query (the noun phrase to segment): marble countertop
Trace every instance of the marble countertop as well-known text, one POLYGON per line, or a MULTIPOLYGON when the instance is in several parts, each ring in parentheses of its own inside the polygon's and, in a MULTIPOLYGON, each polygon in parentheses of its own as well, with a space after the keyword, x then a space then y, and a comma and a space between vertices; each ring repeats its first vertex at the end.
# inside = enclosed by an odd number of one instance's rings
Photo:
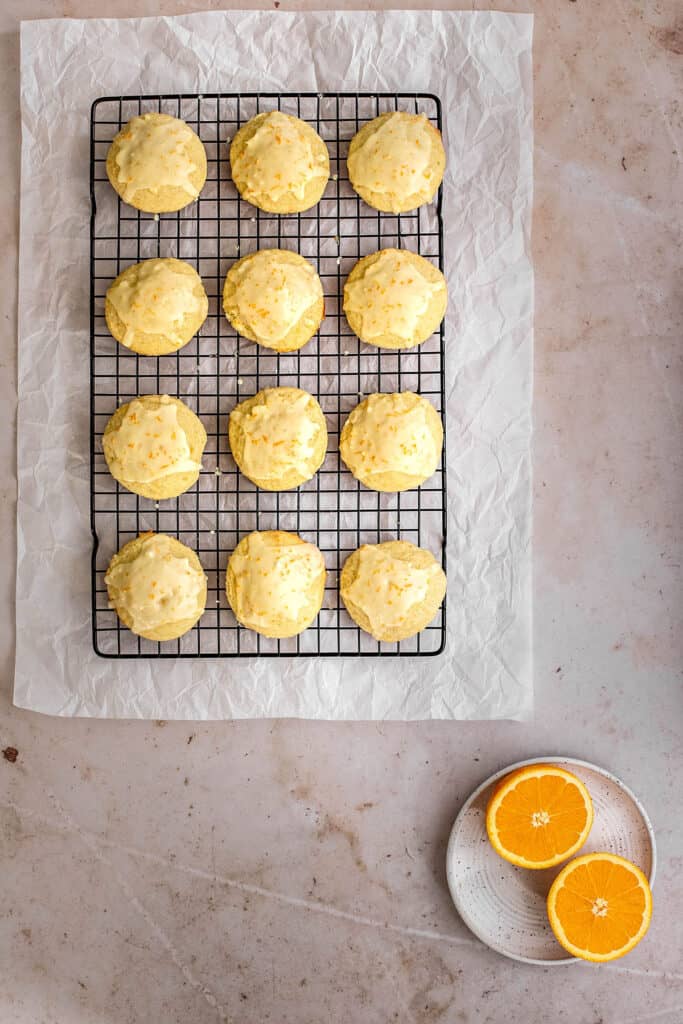
POLYGON ((5 429, 0 448, 0 670, 0 854, 4 889, 0 941, 4 964, 0 1019, 19 1024, 162 1024, 369 1022, 532 1024, 627 1024, 683 1021, 683 977, 680 958, 681 883, 682 553, 681 519, 682 313, 675 278, 680 262, 683 17, 678 0, 551 0, 459 6, 535 12, 536 133, 534 250, 536 267, 535 470, 535 721, 525 723, 334 724, 281 721, 194 724, 58 720, 18 711, 11 706, 15 532, 16 275, 19 183, 19 18, 170 13, 229 6, 209 1, 5 0, 0 13, 0 150, 3 314, 0 320, 0 391, 5 429), (659 862, 652 932, 626 960, 604 967, 534 968, 503 959, 471 937, 451 905, 445 884, 444 849, 456 809, 478 781, 508 762, 555 751, 595 761, 621 776, 645 802, 657 831, 659 862))

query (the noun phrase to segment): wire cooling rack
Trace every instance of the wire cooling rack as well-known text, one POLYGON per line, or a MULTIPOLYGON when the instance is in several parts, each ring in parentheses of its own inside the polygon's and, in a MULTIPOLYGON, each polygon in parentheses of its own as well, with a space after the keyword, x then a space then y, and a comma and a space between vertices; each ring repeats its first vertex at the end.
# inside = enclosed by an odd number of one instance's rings
POLYGON ((421 488, 397 494, 380 494, 359 485, 340 460, 337 441, 346 416, 368 393, 411 389, 426 397, 444 415, 444 328, 415 350, 394 352, 362 344, 350 329, 342 313, 343 284, 357 259, 387 246, 411 249, 443 268, 441 189, 436 202, 401 216, 378 213, 362 202, 348 183, 346 160, 349 142, 364 122, 395 108, 425 114, 441 130, 440 99, 428 94, 291 94, 261 93, 108 97, 94 101, 91 114, 91 444, 92 620, 94 649, 101 656, 123 658, 176 658, 299 655, 344 656, 436 655, 445 644, 445 605, 423 633, 402 643, 379 643, 355 625, 343 608, 338 589, 339 573, 347 556, 361 544, 400 538, 431 549, 445 566, 446 510, 445 454, 438 472, 421 488), (257 528, 292 530, 321 548, 329 572, 323 607, 313 626, 293 639, 271 641, 238 625, 224 595, 225 570, 230 553, 245 534, 257 528), (138 395, 165 393, 182 398, 200 417, 209 435, 198 484, 178 498, 155 503, 124 490, 109 474, 102 451, 102 430, 117 407, 138 395), (196 551, 208 576, 207 609, 195 628, 177 641, 158 643, 139 638, 123 626, 108 605, 104 574, 114 552, 146 529, 171 534, 196 551), (294 491, 276 493, 260 491, 235 468, 227 441, 228 416, 234 405, 266 386, 297 386, 317 396, 328 421, 329 445, 326 460, 315 478, 294 491), (269 246, 298 251, 318 268, 325 295, 325 318, 318 335, 296 353, 277 355, 237 335, 221 311, 222 285, 234 259, 269 246), (262 212, 240 198, 230 177, 229 142, 239 127, 259 112, 279 109, 308 121, 327 143, 332 177, 318 206, 299 215, 279 216, 262 212), (208 177, 198 201, 175 214, 144 215, 119 200, 107 179, 105 165, 111 140, 132 116, 156 110, 182 118, 199 134, 208 154, 208 177), (209 314, 197 337, 173 355, 145 358, 127 350, 110 336, 104 317, 104 296, 109 285, 124 268, 143 259, 172 256, 185 260, 198 270, 209 297, 209 314))

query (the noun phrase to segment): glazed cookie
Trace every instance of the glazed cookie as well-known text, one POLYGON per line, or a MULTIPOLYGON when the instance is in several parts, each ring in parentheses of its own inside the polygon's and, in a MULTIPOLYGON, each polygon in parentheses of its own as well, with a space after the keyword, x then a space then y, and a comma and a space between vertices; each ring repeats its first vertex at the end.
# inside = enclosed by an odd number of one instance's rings
POLYGON ((236 617, 242 625, 270 638, 286 638, 296 635, 311 625, 321 608, 324 594, 326 571, 322 554, 315 545, 303 541, 298 535, 281 531, 253 532, 241 540, 229 560, 226 581, 227 598, 236 617))
POLYGON ((439 465, 443 443, 443 430, 440 417, 430 402, 411 392, 388 394, 372 394, 356 407, 345 422, 341 435, 339 449, 343 460, 353 475, 369 488, 378 491, 395 492, 417 487, 433 475, 439 465))
POLYGON ((223 294, 224 311, 231 324, 241 335, 277 352, 290 352, 302 347, 318 330, 324 315, 324 302, 321 281, 313 266, 297 253, 279 249, 267 249, 245 256, 233 265, 226 276, 223 294))
POLYGON ((326 145, 310 125, 296 117, 277 111, 257 115, 236 132, 230 147, 230 159, 233 181, 244 199, 263 210, 274 213, 285 214, 304 211, 315 205, 321 198, 329 178, 329 155, 326 145))
POLYGON ((423 114, 417 115, 399 111, 384 114, 364 125, 351 141, 347 159, 350 183, 355 190, 370 206, 385 212, 400 213, 413 210, 432 200, 442 180, 445 167, 445 153, 440 133, 423 114))
POLYGON ((110 607, 115 609, 122 622, 134 633, 147 639, 159 641, 176 639, 193 627, 204 611, 207 594, 207 580, 198 558, 194 551, 177 540, 166 535, 149 532, 141 535, 126 544, 112 559, 105 575, 110 607))
POLYGON ((397 349, 409 348, 422 343, 438 328, 445 314, 447 302, 447 286, 442 272, 425 258, 407 250, 383 249, 361 259, 353 268, 344 287, 343 309, 350 326, 362 341, 380 348, 397 349))
POLYGON ((153 213, 174 212, 184 207, 197 198, 206 180, 207 162, 204 146, 194 131, 183 121, 164 113, 147 113, 135 117, 127 123, 114 139, 108 153, 106 164, 107 174, 113 187, 125 202, 142 211, 153 213))
POLYGON ((158 356, 174 352, 187 343, 198 331, 204 322, 208 312, 208 299, 199 275, 188 263, 172 258, 158 258, 144 261, 130 266, 119 275, 107 290, 105 301, 105 316, 108 328, 116 340, 138 354, 158 356))
POLYGON ((365 631, 379 641, 395 642, 409 638, 424 629, 435 616, 446 594, 446 576, 431 553, 408 542, 397 540, 371 545, 363 545, 349 556, 344 565, 340 579, 341 597, 352 619, 365 631))
POLYGON ((229 441, 233 456, 241 472, 261 488, 272 492, 291 489, 312 478, 323 463, 327 448, 327 432, 325 419, 318 401, 307 392, 293 387, 266 388, 235 407, 229 416, 229 441))
POLYGON ((108 467, 114 478, 129 490, 144 497, 157 500, 175 497, 186 491, 197 481, 201 467, 201 460, 207 438, 205 430, 200 420, 181 400, 164 395, 149 395, 139 397, 117 409, 105 428, 102 444, 108 467))

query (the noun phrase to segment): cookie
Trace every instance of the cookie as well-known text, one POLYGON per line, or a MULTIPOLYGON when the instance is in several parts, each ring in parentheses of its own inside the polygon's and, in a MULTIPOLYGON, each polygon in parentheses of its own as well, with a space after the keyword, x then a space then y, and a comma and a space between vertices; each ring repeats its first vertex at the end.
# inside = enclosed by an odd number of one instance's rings
POLYGON ((297 253, 279 249, 265 249, 243 257, 232 266, 226 277, 223 294, 224 311, 231 324, 241 335, 277 352, 290 352, 302 347, 318 330, 324 315, 324 302, 321 281, 313 266, 297 253))
POLYGON ((110 605, 117 613, 120 619, 133 633, 148 639, 158 641, 176 639, 193 627, 204 611, 207 594, 207 580, 195 551, 170 536, 148 532, 127 543, 112 559, 105 575, 110 605))
POLYGON ((200 420, 181 400, 164 395, 146 395, 120 406, 106 425, 102 441, 105 458, 112 476, 127 489, 144 497, 158 500, 176 497, 188 489, 197 481, 201 467, 201 459, 207 439, 206 432, 200 420))
POLYGON ((109 330, 117 341, 137 354, 158 356, 174 352, 191 340, 205 321, 209 307, 207 295, 197 272, 188 263, 172 258, 157 258, 134 264, 123 271, 110 286, 105 296, 105 317, 109 330))
POLYGON ((313 206, 320 200, 329 178, 329 155, 326 145, 310 125, 296 117, 277 111, 258 114, 237 131, 230 147, 230 160, 233 180, 243 199, 265 211, 281 214, 301 212, 313 206))
POLYGON ((327 432, 325 419, 318 401, 307 392, 293 387, 266 388, 235 407, 229 416, 229 442, 234 459, 242 473, 262 489, 276 491, 291 489, 312 478, 324 460, 327 448, 327 432))
POLYGON ((340 577, 340 590, 342 599, 351 618, 365 631, 379 641, 396 642, 413 636, 425 628, 435 616, 445 596, 446 590, 446 575, 430 552, 405 541, 396 540, 377 544, 363 545, 347 558, 340 577))
POLYGON ((115 137, 109 150, 106 163, 107 174, 114 189, 126 203, 141 211, 153 213, 174 212, 186 206, 197 198, 206 180, 207 168, 206 152, 198 136, 184 121, 163 113, 147 113, 133 117, 115 137))
POLYGON ((350 326, 362 341, 380 348, 395 349, 411 348, 427 340, 439 326, 444 317, 447 303, 447 286, 442 272, 425 258, 407 250, 384 249, 363 258, 355 264, 344 286, 343 308, 350 326))
POLYGON ((367 487, 377 491, 395 492, 418 487, 434 474, 440 462, 443 443, 443 430, 440 417, 430 402, 413 392, 398 393, 370 395, 351 412, 342 429, 339 448, 342 459, 353 475, 367 487))
POLYGON ((287 638, 302 632, 314 621, 321 608, 324 594, 326 571, 322 554, 315 545, 303 541, 298 535, 281 531, 251 532, 239 542, 229 560, 226 579, 226 590, 229 603, 238 621, 244 626, 270 638, 287 638))
POLYGON ((364 125, 351 141, 347 160, 350 183, 357 193, 371 206, 381 211, 396 213, 411 211, 432 200, 442 180, 445 167, 445 153, 440 133, 423 114, 417 115, 399 111, 384 114, 364 125))

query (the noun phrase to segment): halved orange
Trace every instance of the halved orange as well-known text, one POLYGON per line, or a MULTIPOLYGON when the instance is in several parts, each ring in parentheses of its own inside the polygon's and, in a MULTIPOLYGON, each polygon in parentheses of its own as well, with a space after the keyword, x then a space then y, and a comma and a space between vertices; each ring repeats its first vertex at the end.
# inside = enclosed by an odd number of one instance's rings
POLYGON ((549 920, 557 940, 573 956, 595 962, 603 962, 616 959, 631 951, 647 932, 652 914, 652 897, 649 883, 642 871, 628 860, 610 853, 592 853, 578 857, 565 866, 555 880, 549 892, 547 904, 549 920))
POLYGON ((520 768, 505 777, 494 791, 487 808, 486 827, 490 841, 501 857, 515 865, 531 869, 542 869, 555 866, 572 856, 583 844, 587 838, 593 822, 593 807, 589 792, 583 782, 570 772, 560 767, 544 764, 536 764, 520 768))

